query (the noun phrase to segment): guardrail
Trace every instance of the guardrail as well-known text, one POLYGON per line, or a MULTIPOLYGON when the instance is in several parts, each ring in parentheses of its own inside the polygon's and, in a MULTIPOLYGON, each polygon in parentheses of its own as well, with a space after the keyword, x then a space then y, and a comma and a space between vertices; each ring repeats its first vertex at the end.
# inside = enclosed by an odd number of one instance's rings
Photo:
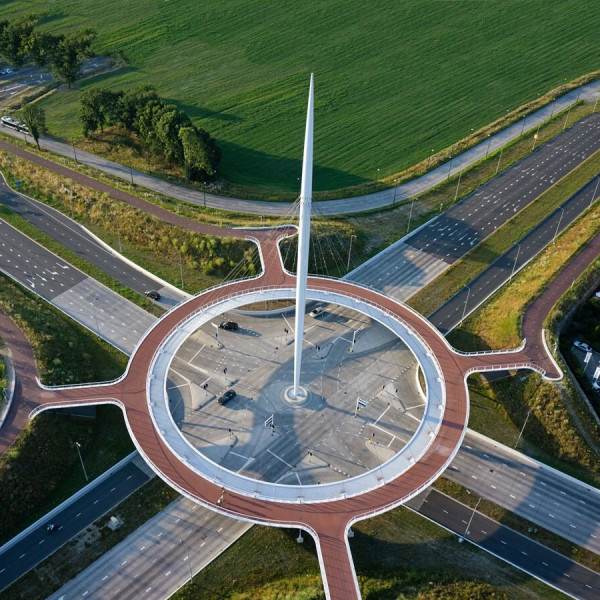
POLYGON ((475 351, 467 352, 454 349, 454 352, 463 356, 483 355, 504 354, 518 353, 524 350, 526 345, 526 338, 524 338, 520 346, 514 349, 497 350, 475 351))
POLYGON ((494 371, 501 371, 506 370, 521 369, 523 368, 533 370, 544 376, 546 374, 546 370, 531 362, 523 361, 523 362, 489 365, 484 364, 468 368, 465 373, 465 376, 475 372, 494 371))

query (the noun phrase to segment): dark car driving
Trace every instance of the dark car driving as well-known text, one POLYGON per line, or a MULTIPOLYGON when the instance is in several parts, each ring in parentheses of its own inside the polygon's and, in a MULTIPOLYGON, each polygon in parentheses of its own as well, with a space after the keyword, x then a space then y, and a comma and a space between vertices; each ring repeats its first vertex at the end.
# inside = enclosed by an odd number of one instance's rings
POLYGON ((227 391, 218 399, 218 403, 222 405, 224 405, 237 396, 235 391, 231 389, 227 391))
POLYGON ((146 296, 156 301, 158 301, 162 298, 159 292, 155 290, 149 290, 145 292, 146 296))
POLYGON ((222 329, 232 331, 236 331, 240 328, 237 322, 229 321, 224 321, 219 324, 219 328, 222 329))

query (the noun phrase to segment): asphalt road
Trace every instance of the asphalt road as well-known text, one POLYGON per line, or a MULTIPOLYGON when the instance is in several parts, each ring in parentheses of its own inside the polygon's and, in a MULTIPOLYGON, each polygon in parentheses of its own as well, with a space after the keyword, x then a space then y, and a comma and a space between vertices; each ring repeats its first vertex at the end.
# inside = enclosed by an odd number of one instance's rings
POLYGON ((7 587, 93 522, 114 507, 149 480, 149 476, 130 461, 122 468, 94 487, 89 492, 65 507, 63 511, 42 524, 28 535, 4 551, 0 555, 0 592, 7 587), (49 522, 57 523, 58 530, 49 534, 45 531, 49 522))
POLYGON ((87 600, 104 600, 109 597, 124 600, 143 598, 150 600, 165 600, 190 579, 190 573, 197 573, 218 556, 252 526, 250 523, 234 520, 205 509, 185 498, 180 498, 133 533, 56 592, 50 596, 48 600, 71 600, 83 598, 87 600))
POLYGON ((387 294, 404 301, 430 282, 445 269, 466 254, 595 152, 600 149, 600 113, 596 113, 573 126, 485 184, 413 233, 403 238, 348 274, 346 278, 383 291, 387 294))
MULTIPOLYGON (((568 93, 503 130, 469 150, 424 175, 405 184, 379 192, 358 197, 319 202, 319 212, 324 215, 333 215, 353 213, 382 207, 420 194, 438 185, 450 176, 457 174, 518 137, 525 131, 531 130, 554 115, 572 105, 580 99, 595 101, 600 91, 600 82, 594 81, 568 93)), ((80 162, 99 169, 123 180, 132 182, 174 198, 202 206, 253 214, 288 215, 290 208, 290 203, 252 201, 225 197, 177 186, 89 153, 79 150, 75 155, 80 162)), ((42 147, 49 149, 56 153, 70 158, 75 156, 74 147, 46 137, 40 141, 42 147)), ((23 135, 9 129, 3 128, 6 133, 17 136, 23 135)))
POLYGON ((17 193, 10 189, 4 180, 0 177, 0 203, 12 211, 18 214, 31 224, 50 237, 131 289, 142 295, 148 290, 159 290, 161 295, 160 305, 168 308, 182 301, 186 296, 174 288, 165 286, 162 282, 125 262, 101 244, 81 226, 59 211, 25 195, 17 193))
POLYGON ((600 195, 600 174, 591 180, 502 255, 431 315, 427 318, 443 333, 447 334, 505 283, 510 279, 551 242, 597 200, 600 195))
POLYGON ((500 444, 469 431, 459 452, 444 476, 522 517, 600 555, 600 491, 537 462, 500 444))
POLYGON ((580 600, 597 600, 600 590, 600 574, 593 571, 502 525, 497 522, 430 488, 417 511, 424 516, 452 531, 498 557, 533 575, 541 580, 571 596, 580 600))
POLYGON ((154 321, 154 317, 136 305, 89 277, 30 238, 0 219, 0 269, 10 277, 45 299, 58 308, 126 353, 130 353, 141 336, 154 321))

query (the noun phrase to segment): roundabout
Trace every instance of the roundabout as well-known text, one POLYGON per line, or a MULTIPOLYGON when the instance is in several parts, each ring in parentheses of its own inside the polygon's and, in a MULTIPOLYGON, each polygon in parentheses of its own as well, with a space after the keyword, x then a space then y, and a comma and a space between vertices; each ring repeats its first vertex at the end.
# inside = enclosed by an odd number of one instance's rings
MULTIPOLYGON (((296 527, 309 531, 315 539, 327 598, 346 600, 361 598, 347 538, 349 527, 357 521, 397 507, 425 489, 446 469, 460 446, 467 427, 469 411, 466 378, 473 372, 524 368, 533 369, 550 378, 560 378, 560 372, 545 349, 530 343, 515 351, 466 354, 455 351, 437 329, 411 308, 374 290, 343 280, 306 276, 312 175, 312 116, 313 94, 311 79, 300 207, 299 247, 297 276, 284 270, 279 249, 280 238, 291 234, 290 228, 255 230, 246 235, 258 245, 263 269, 260 276, 226 283, 202 292, 173 308, 148 330, 134 349, 124 375, 114 382, 44 389, 39 406, 31 413, 32 417, 49 408, 109 403, 121 406, 131 438, 148 465, 174 489, 201 505, 233 517, 265 525, 296 527), (423 373, 423 414, 404 442, 371 465, 320 482, 285 479, 252 477, 233 466, 226 468, 208 450, 203 452, 185 435, 169 400, 170 376, 174 358, 189 338, 226 313, 257 301, 289 299, 295 297, 295 325, 291 329, 294 347, 294 367, 273 376, 264 388, 273 408, 279 405, 289 411, 310 411, 327 404, 349 422, 358 411, 360 398, 349 377, 345 390, 350 399, 333 399, 338 390, 323 395, 301 372, 303 358, 311 360, 305 345, 305 313, 307 300, 343 307, 376 324, 400 342, 423 373)), ((234 440, 240 424, 222 412, 213 415, 223 420, 219 428, 234 440)), ((248 335, 243 349, 251 356, 258 342, 248 335)), ((275 425, 275 409, 270 417, 263 407, 264 427, 275 425)), ((216 333, 210 344, 220 350, 223 343, 216 333)), ((378 425, 377 419, 360 416, 370 428, 378 425)), ((245 391, 242 401, 249 405, 256 394, 245 391)), ((316 343, 316 361, 326 360, 316 343)), ((335 380, 330 370, 321 381, 335 380)), ((366 409, 374 393, 361 406, 366 409)), ((222 369, 227 384, 227 365, 222 369)), ((283 354, 279 346, 271 350, 283 354)))

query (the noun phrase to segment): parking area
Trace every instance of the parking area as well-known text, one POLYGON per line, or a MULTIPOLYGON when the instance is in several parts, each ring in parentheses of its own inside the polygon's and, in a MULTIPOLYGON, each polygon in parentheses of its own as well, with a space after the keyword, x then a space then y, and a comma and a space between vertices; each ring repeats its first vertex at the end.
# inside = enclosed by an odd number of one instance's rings
POLYGON ((367 317, 349 309, 323 304, 323 310, 306 316, 301 384, 309 391, 304 403, 290 403, 283 393, 293 382, 293 313, 273 315, 231 313, 207 323, 186 340, 175 356, 169 372, 168 391, 172 415, 189 442, 218 464, 233 471, 271 482, 298 484, 322 483, 354 476, 377 467, 401 449, 415 432, 420 422, 425 401, 418 382, 418 365, 412 353, 390 331, 367 317), (218 401, 226 391, 234 389, 237 395, 222 405, 218 401))

